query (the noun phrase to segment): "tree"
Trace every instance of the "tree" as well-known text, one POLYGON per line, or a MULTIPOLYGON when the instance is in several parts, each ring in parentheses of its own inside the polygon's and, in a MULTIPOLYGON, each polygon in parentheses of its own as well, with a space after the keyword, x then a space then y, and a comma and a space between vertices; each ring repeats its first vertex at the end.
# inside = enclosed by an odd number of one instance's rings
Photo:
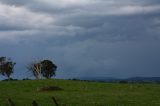
POLYGON ((37 79, 41 79, 42 77, 41 72, 42 74, 41 69, 42 71, 42 66, 41 62, 33 62, 27 66, 27 69, 32 72, 32 73, 36 78, 37 79))
POLYGON ((13 72, 14 67, 16 63, 11 60, 10 58, 4 57, 0 57, 0 74, 8 78, 9 81, 11 78, 12 77, 10 77, 13 72))
POLYGON ((56 75, 55 72, 57 68, 57 67, 52 61, 48 60, 43 60, 42 62, 41 60, 42 68, 42 76, 48 79, 48 78, 52 78, 51 77, 56 75))
POLYGON ((36 78, 37 79, 41 79, 42 77, 42 76, 48 79, 48 78, 52 78, 50 77, 55 76, 55 72, 57 68, 58 67, 54 64, 53 63, 53 62, 49 60, 43 60, 41 61, 33 62, 27 66, 27 69, 31 71, 32 73, 36 78))

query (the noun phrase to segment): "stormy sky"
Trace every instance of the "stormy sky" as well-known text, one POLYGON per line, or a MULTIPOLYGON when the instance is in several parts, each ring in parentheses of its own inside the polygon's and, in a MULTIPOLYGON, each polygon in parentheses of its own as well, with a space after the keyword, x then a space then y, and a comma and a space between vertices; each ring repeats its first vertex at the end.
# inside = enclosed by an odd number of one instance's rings
POLYGON ((111 77, 124 78, 136 76, 160 76, 160 0, 0 0, 0 56, 6 56, 17 62, 15 69, 14 77, 20 78, 25 77, 31 77, 31 74, 26 71, 26 65, 35 60, 46 59, 52 59, 58 67, 57 74, 57 78, 93 77, 111 77))

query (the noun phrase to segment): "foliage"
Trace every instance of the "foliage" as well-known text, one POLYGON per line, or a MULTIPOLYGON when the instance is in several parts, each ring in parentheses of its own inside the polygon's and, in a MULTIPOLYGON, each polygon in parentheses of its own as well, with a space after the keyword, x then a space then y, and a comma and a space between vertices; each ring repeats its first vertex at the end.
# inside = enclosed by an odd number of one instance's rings
POLYGON ((10 77, 13 72, 14 67, 16 63, 11 60, 10 58, 4 57, 0 57, 0 74, 6 77, 8 77, 9 80, 10 78, 10 77))
POLYGON ((41 60, 42 68, 42 76, 48 79, 48 78, 52 78, 50 77, 55 76, 55 72, 57 68, 58 67, 54 64, 53 63, 52 61, 48 60, 43 60, 42 62, 41 60))

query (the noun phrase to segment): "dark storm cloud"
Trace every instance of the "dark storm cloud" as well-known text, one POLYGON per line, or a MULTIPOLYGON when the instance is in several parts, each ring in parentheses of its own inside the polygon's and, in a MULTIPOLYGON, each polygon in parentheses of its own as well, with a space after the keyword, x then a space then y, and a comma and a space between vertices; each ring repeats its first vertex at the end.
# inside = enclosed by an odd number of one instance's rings
POLYGON ((160 9, 160 4, 159 0, 123 0, 119 1, 111 0, 57 0, 48 0, 44 1, 40 0, 0 0, 0 45, 1 51, 0 55, 11 57, 18 62, 16 69, 17 73, 14 75, 17 76, 23 74, 20 70, 25 70, 25 65, 34 59, 38 58, 42 59, 43 58, 53 59, 58 66, 57 76, 62 78, 85 76, 128 77, 131 76, 156 76, 160 75, 158 71, 160 68, 160 55, 159 57, 160 51, 160 17, 159 13, 160 9))

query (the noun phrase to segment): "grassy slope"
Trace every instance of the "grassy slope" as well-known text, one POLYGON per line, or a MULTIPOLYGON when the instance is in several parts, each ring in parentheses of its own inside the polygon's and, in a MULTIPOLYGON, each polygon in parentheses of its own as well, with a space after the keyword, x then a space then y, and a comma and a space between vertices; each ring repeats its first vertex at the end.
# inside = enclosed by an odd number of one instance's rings
POLYGON ((107 83, 85 82, 78 81, 56 80, 31 80, 29 81, 20 81, 4 82, 0 82, 0 106, 8 106, 6 102, 7 98, 11 98, 16 104, 18 106, 31 106, 31 104, 32 100, 36 100, 40 105, 41 106, 53 106, 53 102, 51 99, 52 96, 56 97, 57 101, 62 105, 62 104, 66 104, 66 106, 160 106, 160 85, 152 84, 115 84, 107 83), (64 89, 63 91, 37 92, 37 88, 45 86, 47 86, 50 85, 58 86, 64 89))

